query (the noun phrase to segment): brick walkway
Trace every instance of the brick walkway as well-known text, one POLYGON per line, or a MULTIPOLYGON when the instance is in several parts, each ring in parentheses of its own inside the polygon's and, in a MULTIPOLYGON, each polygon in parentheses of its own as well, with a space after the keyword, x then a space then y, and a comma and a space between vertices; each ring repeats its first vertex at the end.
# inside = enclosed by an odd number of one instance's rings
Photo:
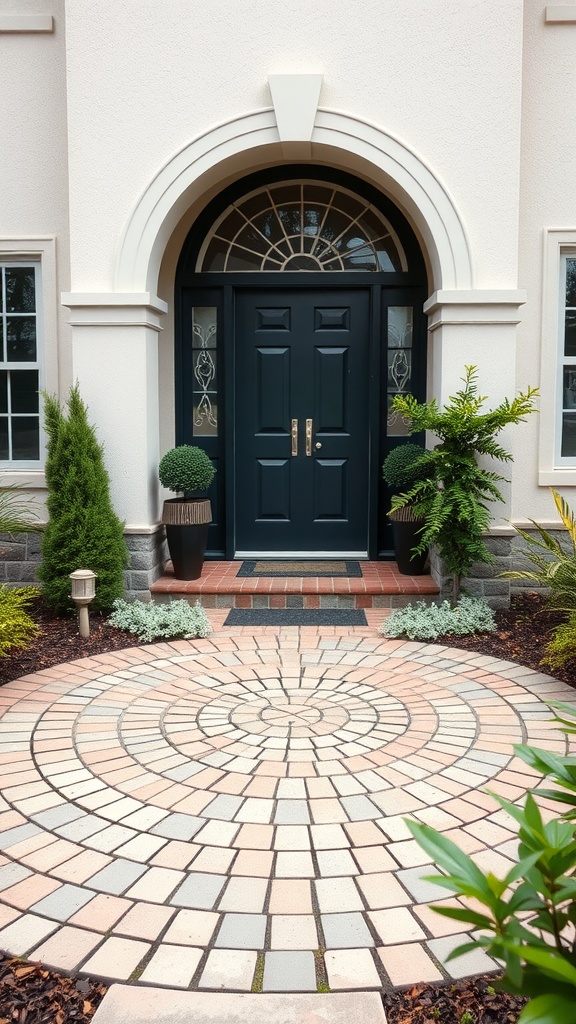
MULTIPOLYGON (((511 744, 526 741, 562 752, 565 738, 551 727, 546 698, 570 700, 574 692, 557 681, 512 664, 445 647, 381 640, 371 627, 360 629, 219 630, 209 640, 159 644, 62 665, 19 680, 0 688, 2 791, 0 814, 0 948, 57 967, 113 979, 190 989, 270 992, 363 989, 473 974, 496 966, 480 951, 444 966, 445 955, 462 937, 454 923, 431 912, 430 901, 446 898, 446 892, 423 880, 431 868, 402 821, 407 814, 447 832, 485 868, 505 873, 515 853, 514 824, 485 791, 486 787, 515 800, 534 782, 527 766, 514 757, 511 744)), ((226 612, 213 611, 211 618, 218 625, 226 612)))

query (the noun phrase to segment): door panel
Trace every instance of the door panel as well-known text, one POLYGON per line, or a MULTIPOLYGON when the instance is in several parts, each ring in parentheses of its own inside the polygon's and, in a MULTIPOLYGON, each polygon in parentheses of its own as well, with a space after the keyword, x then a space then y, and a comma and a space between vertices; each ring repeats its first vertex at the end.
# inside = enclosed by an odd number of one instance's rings
POLYGON ((335 552, 366 554, 368 541, 369 457, 368 403, 369 289, 281 288, 262 290, 237 288, 235 311, 235 553, 335 552), (297 419, 297 450, 293 454, 292 421, 297 419), (312 434, 307 444, 306 421, 312 421, 312 434))

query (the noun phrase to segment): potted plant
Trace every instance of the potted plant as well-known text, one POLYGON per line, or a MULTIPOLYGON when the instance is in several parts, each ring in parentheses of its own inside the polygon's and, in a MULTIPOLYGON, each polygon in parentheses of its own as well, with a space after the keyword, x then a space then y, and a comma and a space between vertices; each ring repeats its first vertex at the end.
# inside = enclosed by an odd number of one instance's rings
POLYGON ((459 600, 462 578, 467 576, 475 562, 489 563, 493 560, 483 536, 488 533, 492 515, 489 502, 504 501, 497 484, 505 479, 488 465, 480 464, 479 457, 495 459, 504 462, 512 460, 512 455, 499 444, 497 436, 508 425, 523 422, 526 416, 535 411, 537 389, 529 387, 511 400, 505 399, 494 408, 485 411, 486 397, 478 393, 477 368, 468 364, 460 388, 441 409, 435 400, 420 403, 411 394, 396 395, 391 408, 403 417, 411 434, 429 430, 439 441, 426 455, 427 471, 425 478, 412 485, 407 492, 393 499, 392 507, 395 512, 408 505, 425 520, 424 529, 420 531, 417 546, 420 551, 435 544, 448 572, 453 576, 453 605, 459 600))
MULTIPOLYGON (((387 513, 392 523, 395 554, 399 572, 405 575, 424 575, 428 553, 427 549, 415 553, 415 549, 419 543, 424 524, 423 517, 415 515, 410 504, 399 508, 393 508, 387 513)), ((411 490, 418 482, 429 477, 427 452, 422 446, 414 443, 405 443, 394 448, 385 459, 382 468, 383 478, 396 496, 411 490)))
POLYGON ((182 493, 182 497, 167 499, 164 503, 161 522, 165 524, 168 546, 176 579, 193 580, 201 576, 208 534, 208 528, 212 518, 210 501, 205 494, 213 479, 215 470, 207 454, 196 446, 182 445, 167 452, 160 461, 159 468, 160 483, 169 490, 182 493))

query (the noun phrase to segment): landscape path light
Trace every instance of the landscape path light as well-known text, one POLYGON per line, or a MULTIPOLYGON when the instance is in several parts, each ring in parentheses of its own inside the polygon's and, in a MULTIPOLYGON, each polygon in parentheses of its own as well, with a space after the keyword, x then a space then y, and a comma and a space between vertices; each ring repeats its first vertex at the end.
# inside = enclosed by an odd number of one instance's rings
POLYGON ((72 600, 78 605, 79 611, 79 632, 81 637, 88 637, 90 633, 88 606, 95 596, 96 575, 92 570, 86 569, 77 569, 69 575, 72 582, 72 600))

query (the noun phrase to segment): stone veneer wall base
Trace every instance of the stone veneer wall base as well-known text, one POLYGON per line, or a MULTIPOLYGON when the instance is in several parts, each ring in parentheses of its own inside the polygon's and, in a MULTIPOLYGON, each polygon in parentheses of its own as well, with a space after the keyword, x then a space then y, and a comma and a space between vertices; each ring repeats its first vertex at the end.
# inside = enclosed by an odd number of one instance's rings
MULTIPOLYGON (((164 528, 160 525, 155 532, 150 534, 126 534, 125 539, 130 555, 130 562, 125 574, 127 599, 150 600, 150 585, 161 576, 168 557, 164 528)), ((26 534, 0 534, 0 584, 11 586, 21 586, 38 582, 37 570, 41 560, 41 532, 26 534)), ((78 566, 78 568, 89 568, 89 566, 78 566)))

